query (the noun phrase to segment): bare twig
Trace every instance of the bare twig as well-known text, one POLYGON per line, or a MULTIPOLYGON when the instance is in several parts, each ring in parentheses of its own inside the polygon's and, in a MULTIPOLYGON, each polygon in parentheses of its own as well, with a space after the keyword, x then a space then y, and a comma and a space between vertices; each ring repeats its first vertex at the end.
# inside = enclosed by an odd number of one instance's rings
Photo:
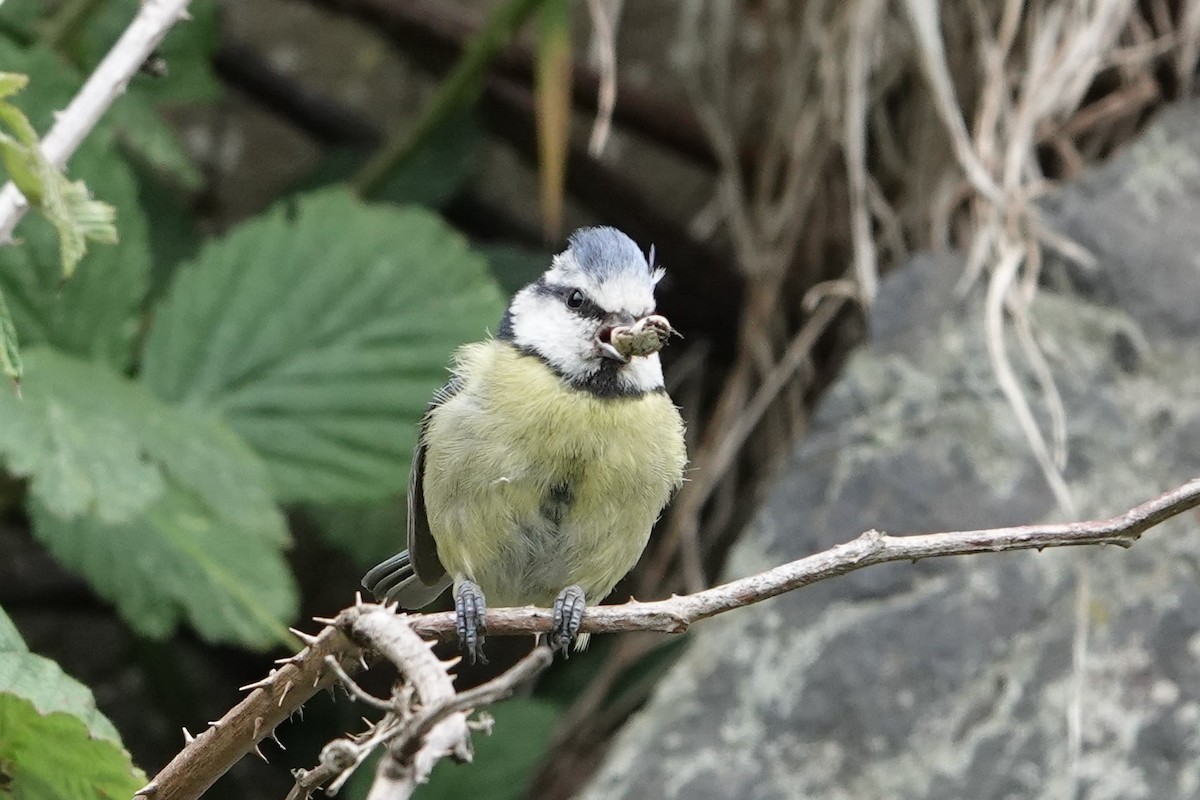
MULTIPOLYGON (((421 704, 419 710, 397 708, 357 743, 346 738, 330 744, 318 770, 298 773, 293 797, 303 797, 342 770, 358 765, 372 746, 389 742, 371 797, 405 797, 440 758, 450 755, 466 760, 470 757, 468 709, 500 698, 550 663, 541 647, 502 678, 458 695, 446 670, 453 662, 439 662, 424 639, 453 632, 454 613, 399 615, 384 606, 362 604, 346 609, 307 648, 257 685, 253 694, 189 744, 137 795, 158 800, 193 800, 315 692, 339 679, 339 672, 328 668, 325 656, 334 656, 344 671, 352 673, 364 648, 375 650, 397 666, 413 686, 421 704)), ((701 592, 660 601, 596 607, 586 610, 580 631, 594 633, 633 631, 685 632, 695 622, 875 564, 960 555, 1069 546, 1112 544, 1128 548, 1147 530, 1200 505, 1200 477, 1110 519, 898 536, 871 530, 849 542, 772 569, 701 592)), ((488 610, 488 635, 532 634, 551 630, 551 610, 526 607, 488 610)))
POLYGON ((851 207, 851 225, 855 273, 862 297, 868 306, 874 301, 878 283, 878 254, 873 235, 868 196, 868 177, 866 153, 868 93, 871 76, 871 46, 880 28, 884 7, 882 0, 860 0, 854 9, 851 42, 847 57, 846 80, 846 107, 844 115, 844 147, 851 207))
POLYGON ((553 660, 553 651, 546 647, 538 646, 514 666, 495 678, 469 690, 462 692, 441 704, 429 708, 414 720, 410 729, 403 734, 408 740, 419 741, 435 726, 447 717, 460 712, 468 713, 475 708, 491 704, 510 697, 520 685, 530 680, 550 665, 553 660))
MULTIPOLYGON (((902 536, 892 536, 871 529, 856 539, 756 575, 737 580, 698 593, 652 602, 631 602, 616 606, 599 606, 586 610, 582 624, 582 632, 607 633, 640 630, 681 633, 694 622, 872 565, 929 558, 1055 547, 1110 544, 1128 548, 1147 530, 1200 505, 1200 477, 1113 518, 1096 520, 902 536)), ((487 611, 488 636, 549 632, 553 615, 549 610, 529 607, 487 611)), ((454 630, 454 613, 447 612, 410 617, 414 631, 426 636, 447 634, 454 630)))
POLYGON ((590 155, 597 158, 602 154, 611 129, 617 90, 616 49, 616 26, 623 0, 588 0, 587 4, 594 31, 592 50, 600 82, 597 103, 597 116, 589 139, 588 150, 590 155))
MULTIPOLYGON (((521 661, 494 679, 462 693, 445 695, 440 702, 413 707, 413 691, 397 692, 393 703, 383 703, 389 714, 362 735, 336 739, 323 748, 317 766, 310 770, 294 770, 295 783, 286 800, 304 800, 321 787, 329 784, 328 794, 334 793, 377 746, 387 745, 388 753, 380 767, 370 796, 398 800, 408 797, 425 776, 414 774, 416 759, 427 752, 432 741, 427 739, 443 722, 452 717, 464 719, 473 709, 507 698, 523 683, 533 678, 553 661, 553 653, 549 648, 538 647, 521 661)), ((339 623, 376 644, 387 645, 389 653, 405 660, 395 665, 406 675, 415 667, 421 674, 416 683, 441 696, 443 680, 435 676, 456 662, 431 661, 424 641, 415 647, 388 645, 394 638, 409 639, 412 635, 405 616, 392 614, 388 609, 374 606, 339 616, 339 623), (369 622, 364 623, 362 615, 373 615, 369 622)), ((447 754, 470 760, 468 751, 452 748, 437 755, 428 766, 447 754)), ((343 681, 352 686, 351 693, 358 697, 366 693, 343 674, 343 681)), ((452 735, 462 733, 456 725, 452 735)), ((371 697, 371 704, 383 702, 371 697)))
MULTIPOLYGON (((55 123, 41 143, 42 153, 52 165, 61 169, 111 106, 124 92, 129 81, 175 23, 186 18, 190 0, 144 0, 131 23, 67 107, 58 115, 55 123)), ((28 201, 10 181, 0 191, 0 243, 8 243, 17 224, 29 207, 28 201)))

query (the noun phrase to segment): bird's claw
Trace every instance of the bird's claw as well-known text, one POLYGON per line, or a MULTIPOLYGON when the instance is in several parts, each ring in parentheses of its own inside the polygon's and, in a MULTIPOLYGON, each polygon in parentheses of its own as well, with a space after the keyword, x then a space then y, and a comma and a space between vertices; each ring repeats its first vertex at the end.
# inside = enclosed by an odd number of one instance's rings
POLYGON ((467 654, 472 664, 478 663, 487 664, 488 660, 482 652, 486 633, 486 605, 483 593, 479 586, 470 580, 463 580, 457 588, 455 597, 456 627, 460 646, 467 654))
POLYGON ((559 650, 565 658, 569 657, 569 647, 578 634, 582 621, 585 605, 585 594, 579 585, 572 585, 563 589, 556 598, 553 607, 553 621, 548 643, 552 650, 559 650))

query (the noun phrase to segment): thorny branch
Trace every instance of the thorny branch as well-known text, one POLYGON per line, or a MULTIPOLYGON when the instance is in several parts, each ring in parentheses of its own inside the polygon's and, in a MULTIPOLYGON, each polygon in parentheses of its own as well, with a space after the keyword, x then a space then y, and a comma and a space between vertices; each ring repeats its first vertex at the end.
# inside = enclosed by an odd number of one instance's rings
POLYGON ((519 685, 535 676, 550 664, 553 657, 550 649, 538 647, 515 666, 489 682, 457 694, 446 670, 459 661, 441 662, 432 653, 430 644, 416 635, 401 616, 379 606, 360 606, 361 611, 351 619, 345 612, 339 616, 340 624, 357 638, 361 638, 398 667, 410 682, 395 693, 390 704, 368 694, 335 666, 337 662, 326 656, 351 695, 371 705, 387 709, 387 715, 361 736, 338 739, 326 746, 316 769, 295 771, 296 784, 286 800, 301 800, 310 796, 315 789, 328 783, 330 792, 336 791, 377 746, 386 745, 369 798, 386 798, 390 800, 407 797, 425 780, 438 760, 449 755, 461 761, 471 761, 470 730, 475 726, 466 719, 471 710, 509 697, 519 685), (413 693, 420 699, 420 707, 413 707, 413 693))
MULTIPOLYGON (((361 736, 331 741, 315 770, 297 770, 297 784, 289 798, 306 798, 313 790, 359 764, 376 745, 388 747, 370 797, 407 797, 437 760, 448 755, 470 760, 468 710, 502 698, 551 663, 548 649, 540 648, 494 681, 456 695, 447 669, 456 662, 438 662, 426 640, 453 632, 453 613, 397 615, 391 608, 361 602, 341 612, 318 636, 302 635, 308 646, 251 688, 252 694, 198 737, 189 737, 185 748, 137 795, 155 800, 189 800, 199 797, 211 784, 316 693, 364 666, 363 653, 374 650, 396 665, 407 682, 396 690, 387 716, 361 736)), ((1200 477, 1109 519, 897 536, 871 529, 851 541, 764 572, 686 596, 587 609, 580 630, 595 633, 631 631, 684 632, 694 622, 875 564, 928 558, 1053 547, 1111 544, 1129 548, 1145 531, 1200 505, 1200 477)), ((488 635, 532 634, 550 631, 552 616, 550 610, 529 607, 488 610, 488 635)))

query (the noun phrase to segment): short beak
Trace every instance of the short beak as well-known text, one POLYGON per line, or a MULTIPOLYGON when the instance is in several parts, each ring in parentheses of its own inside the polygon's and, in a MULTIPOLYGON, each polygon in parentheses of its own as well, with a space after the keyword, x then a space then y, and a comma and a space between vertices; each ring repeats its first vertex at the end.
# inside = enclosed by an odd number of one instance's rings
POLYGON ((601 357, 624 364, 629 362, 630 358, 619 350, 612 342, 612 332, 619 327, 627 327, 635 323, 635 318, 629 313, 615 313, 609 315, 600 329, 595 340, 595 345, 598 353, 601 357))

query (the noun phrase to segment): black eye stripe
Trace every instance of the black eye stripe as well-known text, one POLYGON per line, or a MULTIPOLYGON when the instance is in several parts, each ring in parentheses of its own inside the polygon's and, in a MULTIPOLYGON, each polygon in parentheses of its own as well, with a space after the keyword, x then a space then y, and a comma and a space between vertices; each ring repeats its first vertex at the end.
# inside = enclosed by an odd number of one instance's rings
POLYGON ((608 316, 608 312, 602 308, 577 287, 549 284, 540 279, 535 285, 536 291, 543 296, 556 297, 565 305, 570 312, 586 318, 601 319, 608 316), (577 307, 572 307, 566 303, 572 294, 579 290, 583 295, 583 303, 577 307))
POLYGON ((580 306, 568 309, 574 313, 584 317, 599 319, 603 318, 609 314, 589 298, 585 294, 583 302, 580 306))

